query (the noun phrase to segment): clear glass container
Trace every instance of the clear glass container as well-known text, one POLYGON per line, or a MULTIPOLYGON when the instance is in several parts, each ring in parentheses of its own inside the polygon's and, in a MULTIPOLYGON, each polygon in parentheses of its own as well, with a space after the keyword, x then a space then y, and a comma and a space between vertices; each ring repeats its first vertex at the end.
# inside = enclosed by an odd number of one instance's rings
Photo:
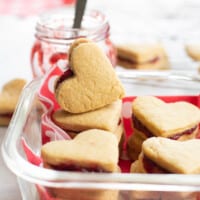
MULTIPOLYGON (((114 173, 110 174, 106 173, 87 173, 60 171, 50 169, 46 169, 33 163, 28 162, 23 148, 24 140, 29 146, 35 155, 40 155, 41 143, 41 116, 44 112, 38 105, 38 90, 41 84, 42 79, 34 79, 23 91, 18 105, 7 131, 7 133, 2 144, 2 152, 4 160, 10 170, 17 176, 21 192, 23 199, 43 200, 76 199, 83 200, 98 199, 109 200, 113 199, 121 200, 150 199, 155 200, 162 199, 178 200, 185 199, 190 200, 197 199, 200 191, 200 175, 160 174, 146 174, 114 173), (61 198, 51 197, 47 196, 49 190, 60 191, 65 197, 61 198)), ((119 72, 118 74, 129 96, 142 95, 144 94, 174 96, 185 95, 199 97, 200 79, 192 75, 188 76, 181 74, 174 74, 171 72, 138 72, 126 74, 119 72)))
POLYGON ((31 51, 31 55, 30 59, 31 63, 33 78, 35 78, 44 75, 47 70, 53 66, 58 65, 66 65, 67 55, 68 50, 72 42, 76 39, 82 37, 88 38, 98 43, 99 46, 103 49, 105 53, 108 57, 113 65, 115 67, 116 59, 116 54, 115 49, 110 39, 110 26, 108 21, 105 15, 99 11, 95 10, 87 11, 83 17, 81 29, 73 28, 74 9, 69 9, 61 9, 45 13, 46 14, 41 15, 36 25, 36 29, 35 37, 36 39, 34 43, 31 51))

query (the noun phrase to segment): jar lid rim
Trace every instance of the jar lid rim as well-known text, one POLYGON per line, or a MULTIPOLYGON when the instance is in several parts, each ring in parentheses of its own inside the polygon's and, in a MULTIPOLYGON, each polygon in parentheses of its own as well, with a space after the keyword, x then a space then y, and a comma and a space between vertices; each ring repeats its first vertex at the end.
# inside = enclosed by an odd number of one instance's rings
MULTIPOLYGON (((40 15, 39 19, 36 24, 36 29, 41 27, 50 30, 70 31, 76 31, 80 29, 75 28, 72 27, 74 16, 74 10, 69 9, 71 10, 66 10, 66 12, 64 12, 65 10, 58 11, 60 10, 46 12, 41 15, 40 15), (59 26, 54 23, 59 23, 59 21, 60 20, 62 20, 60 23, 62 23, 68 20, 68 23, 70 20, 70 23, 65 25, 61 27, 57 27, 59 26)), ((102 12, 98 10, 87 10, 84 15, 83 17, 83 21, 82 23, 87 20, 92 20, 91 23, 93 22, 93 25, 89 27, 85 27, 81 28, 82 29, 93 30, 99 27, 101 27, 108 23, 108 20, 105 14, 102 12)))
POLYGON ((83 24, 82 28, 78 29, 72 27, 74 14, 73 16, 72 11, 64 12, 48 12, 40 16, 39 20, 36 25, 36 37, 39 38, 46 38, 50 39, 52 38, 58 40, 60 39, 63 40, 73 39, 78 37, 97 38, 101 35, 105 35, 105 36, 109 34, 110 27, 106 15, 101 12, 97 10, 90 10, 85 12, 82 23, 83 24), (68 25, 67 22, 71 22, 68 25), (65 27, 65 23, 67 24, 65 27))

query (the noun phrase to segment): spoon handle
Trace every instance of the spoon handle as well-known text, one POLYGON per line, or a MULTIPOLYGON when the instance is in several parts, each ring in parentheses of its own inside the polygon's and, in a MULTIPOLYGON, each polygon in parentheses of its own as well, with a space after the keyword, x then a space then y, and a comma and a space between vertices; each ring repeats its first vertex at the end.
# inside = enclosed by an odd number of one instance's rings
POLYGON ((75 17, 74 21, 73 28, 80 28, 81 26, 82 16, 83 18, 84 13, 87 0, 77 0, 76 6, 75 9, 75 17))

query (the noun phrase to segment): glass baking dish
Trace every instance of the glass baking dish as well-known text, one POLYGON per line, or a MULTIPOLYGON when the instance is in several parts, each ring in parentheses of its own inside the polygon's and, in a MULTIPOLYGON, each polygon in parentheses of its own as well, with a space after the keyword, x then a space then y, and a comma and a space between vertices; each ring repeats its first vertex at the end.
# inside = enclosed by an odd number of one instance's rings
MULTIPOLYGON (((183 199, 199 199, 198 194, 200 191, 200 175, 157 174, 144 174, 114 173, 110 174, 106 173, 87 173, 59 171, 47 169, 37 166, 36 162, 32 162, 28 161, 22 145, 27 144, 33 156, 40 156, 40 150, 42 142, 41 135, 41 117, 44 111, 38 104, 38 91, 42 81, 41 79, 35 79, 24 88, 21 97, 2 144, 2 152, 4 160, 10 170, 18 177, 18 181, 23 200, 38 199, 42 200, 51 199, 51 200, 62 199, 84 200, 97 199, 109 200, 116 199, 122 200, 137 199, 168 199, 172 200, 183 199), (49 197, 48 189, 53 189, 67 195, 68 196, 58 198, 54 197, 49 197)), ((198 98, 200 90, 200 81, 199 77, 192 74, 185 75, 184 73, 173 73, 169 71, 161 72, 130 72, 129 73, 117 72, 125 88, 127 96, 148 95, 171 96, 188 96, 198 98)))

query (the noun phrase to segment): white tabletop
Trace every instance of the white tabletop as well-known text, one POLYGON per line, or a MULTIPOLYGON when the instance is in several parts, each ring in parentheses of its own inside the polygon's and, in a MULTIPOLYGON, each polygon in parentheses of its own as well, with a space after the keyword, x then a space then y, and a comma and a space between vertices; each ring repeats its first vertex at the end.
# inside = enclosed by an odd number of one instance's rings
MULTIPOLYGON (((17 179, 15 175, 8 169, 4 162, 2 158, 2 154, 0 154, 0 192, 1 196, 0 199, 5 200, 18 200, 22 199, 20 193, 19 188, 17 183, 17 179)), ((2 143, 3 138, 6 132, 7 128, 4 128, 0 127, 0 143, 2 143)))

